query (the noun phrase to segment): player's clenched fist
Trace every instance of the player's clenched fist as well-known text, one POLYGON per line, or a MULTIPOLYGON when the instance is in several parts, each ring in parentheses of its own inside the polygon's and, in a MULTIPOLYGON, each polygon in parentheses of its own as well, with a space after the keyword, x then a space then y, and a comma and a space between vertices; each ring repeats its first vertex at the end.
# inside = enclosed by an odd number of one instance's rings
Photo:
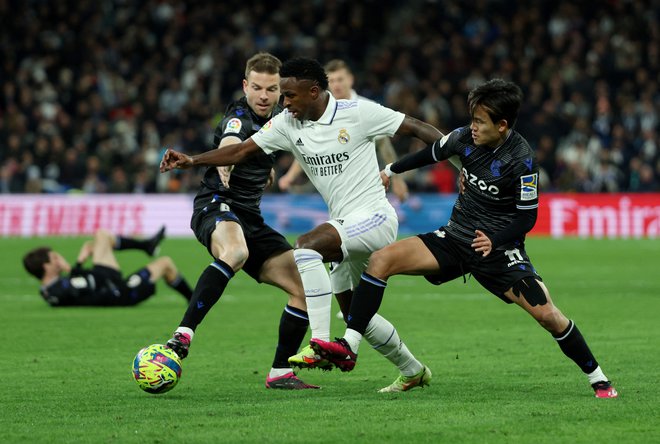
POLYGON ((173 169, 185 169, 191 167, 193 163, 192 157, 180 152, 168 148, 164 154, 160 164, 160 171, 161 173, 169 171, 173 169))

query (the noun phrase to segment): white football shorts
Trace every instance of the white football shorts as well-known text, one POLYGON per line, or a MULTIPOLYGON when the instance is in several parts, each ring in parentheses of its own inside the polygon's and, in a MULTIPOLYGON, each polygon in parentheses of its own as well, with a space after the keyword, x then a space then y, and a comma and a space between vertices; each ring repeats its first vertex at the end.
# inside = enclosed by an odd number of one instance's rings
POLYGON ((356 211, 344 217, 330 220, 326 223, 331 224, 338 232, 342 241, 341 247, 343 255, 343 262, 331 264, 330 274, 332 290, 335 294, 354 289, 358 284, 362 273, 367 267, 369 256, 374 252, 392 243, 396 240, 398 229, 398 219, 394 209, 390 204, 377 210, 356 211))

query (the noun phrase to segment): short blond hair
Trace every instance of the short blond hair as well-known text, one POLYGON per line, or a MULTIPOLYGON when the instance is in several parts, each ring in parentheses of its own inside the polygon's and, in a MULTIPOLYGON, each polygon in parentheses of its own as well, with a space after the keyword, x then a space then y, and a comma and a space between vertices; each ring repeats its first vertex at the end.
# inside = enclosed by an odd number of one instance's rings
POLYGON ((345 69, 348 73, 352 73, 352 72, 348 65, 344 60, 338 59, 334 59, 332 60, 331 60, 325 64, 324 69, 326 73, 330 73, 338 71, 342 69, 345 69))
POLYGON ((282 63, 278 58, 269 53, 264 52, 260 52, 251 57, 246 63, 245 74, 246 80, 251 70, 258 73, 279 74, 282 63))

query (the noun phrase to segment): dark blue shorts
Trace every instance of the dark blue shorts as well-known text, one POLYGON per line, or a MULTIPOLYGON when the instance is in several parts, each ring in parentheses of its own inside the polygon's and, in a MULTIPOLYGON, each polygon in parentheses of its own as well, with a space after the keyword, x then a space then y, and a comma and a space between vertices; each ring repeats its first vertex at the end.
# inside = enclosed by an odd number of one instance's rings
POLYGON ((102 265, 94 265, 91 271, 96 282, 97 305, 114 306, 128 306, 137 304, 145 300, 154 294, 156 289, 155 284, 150 280, 151 276, 150 272, 145 266, 124 278, 118 270, 102 265))
POLYGON ((248 258, 242 269, 259 283, 259 273, 265 261, 272 257, 293 249, 285 237, 265 223, 260 213, 248 212, 236 207, 232 207, 225 203, 221 196, 215 196, 202 198, 198 197, 195 202, 195 208, 191 221, 191 227, 198 241, 206 247, 209 254, 213 256, 211 249, 211 237, 218 223, 222 221, 229 221, 237 223, 242 227, 249 253, 248 258))
POLYGON ((533 277, 542 281, 541 277, 536 272, 522 244, 494 250, 485 258, 468 244, 451 237, 445 230, 441 228, 433 232, 420 234, 418 236, 434 256, 438 262, 440 270, 437 274, 425 276, 428 281, 436 285, 470 274, 487 290, 508 303, 512 302, 503 295, 508 290, 518 281, 526 277, 533 277))

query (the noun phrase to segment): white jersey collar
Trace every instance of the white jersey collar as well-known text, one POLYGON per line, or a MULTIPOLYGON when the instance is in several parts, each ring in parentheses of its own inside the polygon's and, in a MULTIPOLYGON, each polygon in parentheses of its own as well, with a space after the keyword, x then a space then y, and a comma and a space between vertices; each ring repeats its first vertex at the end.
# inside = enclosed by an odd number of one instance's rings
POLYGON ((314 123, 325 125, 330 125, 332 122, 336 113, 337 107, 337 101, 329 91, 327 91, 329 99, 328 104, 324 112, 320 118, 314 123))

